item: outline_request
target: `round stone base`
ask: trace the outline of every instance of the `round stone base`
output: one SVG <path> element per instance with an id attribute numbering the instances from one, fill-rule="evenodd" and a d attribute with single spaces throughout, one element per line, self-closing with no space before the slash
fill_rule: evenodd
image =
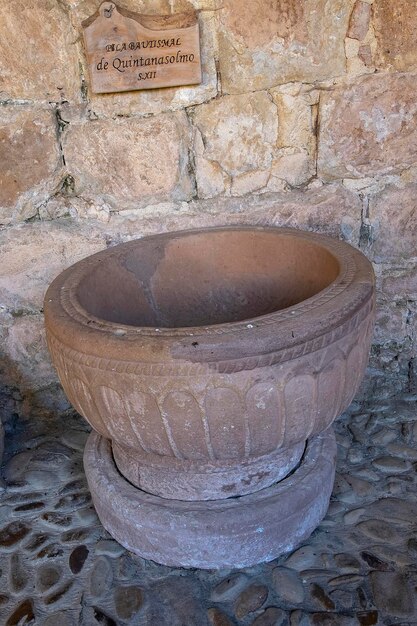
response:
<path id="1" fill-rule="evenodd" d="M 131 485 L 118 471 L 112 456 L 110 442 L 94 432 L 90 436 L 84 452 L 84 465 L 94 504 L 102 524 L 116 540 L 129 550 L 142 557 L 165 565 L 207 569 L 248 567 L 257 563 L 271 560 L 293 549 L 309 536 L 325 515 L 333 485 L 335 469 L 336 445 L 333 431 L 329 429 L 307 443 L 306 450 L 299 466 L 292 474 L 278 483 L 249 495 L 216 501 L 188 502 L 166 499 L 149 494 Z"/>
<path id="2" fill-rule="evenodd" d="M 163 457 L 154 455 L 140 456 L 113 442 L 112 449 L 115 463 L 121 474 L 132 484 L 145 492 L 168 499 L 191 501 L 214 500 L 246 495 L 261 490 L 283 479 L 298 465 L 305 449 L 305 442 L 300 443 L 291 448 L 253 459 L 249 458 L 239 462 L 233 461 L 215 461 L 208 463 L 193 461 L 184 461 L 171 457 Z"/>

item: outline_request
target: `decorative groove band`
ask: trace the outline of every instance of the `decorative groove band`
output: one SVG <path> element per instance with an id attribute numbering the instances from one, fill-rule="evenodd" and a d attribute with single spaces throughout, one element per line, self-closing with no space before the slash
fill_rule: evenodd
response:
<path id="1" fill-rule="evenodd" d="M 213 362 L 204 364 L 186 362 L 160 363 L 149 363 L 133 361 L 112 360 L 83 353 L 73 350 L 59 340 L 48 329 L 48 343 L 53 354 L 57 354 L 63 358 L 84 366 L 101 370 L 111 370 L 120 374 L 129 374 L 145 376 L 157 376 L 186 377 L 200 375 L 209 372 L 230 374 L 262 367 L 266 367 L 290 361 L 315 352 L 338 341 L 358 328 L 364 320 L 373 315 L 374 305 L 374 300 L 371 294 L 366 303 L 348 320 L 336 328 L 308 341 L 299 344 L 293 347 L 280 350 L 264 355 Z"/>

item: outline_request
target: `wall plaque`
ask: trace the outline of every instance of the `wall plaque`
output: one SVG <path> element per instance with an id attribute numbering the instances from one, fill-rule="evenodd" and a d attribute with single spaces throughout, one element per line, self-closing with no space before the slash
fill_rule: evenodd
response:
<path id="1" fill-rule="evenodd" d="M 196 12 L 192 12 L 162 16 L 144 15 L 131 12 L 121 8 L 112 2 L 104 2 L 95 14 L 82 23 L 92 92 L 97 93 L 105 93 L 197 84 L 201 82 L 201 70 L 199 28 Z"/>

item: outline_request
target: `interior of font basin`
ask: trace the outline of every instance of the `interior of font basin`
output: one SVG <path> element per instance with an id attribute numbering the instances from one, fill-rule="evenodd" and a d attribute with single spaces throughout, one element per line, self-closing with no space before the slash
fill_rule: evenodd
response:
<path id="1" fill-rule="evenodd" d="M 229 323 L 251 319 L 293 306 L 320 292 L 335 280 L 340 270 L 338 260 L 327 250 L 318 244 L 294 235 L 256 230 L 218 231 L 214 230 L 139 240 L 110 249 L 97 257 L 97 261 L 79 283 L 76 292 L 77 299 L 88 315 L 116 324 L 143 327 L 175 328 Z"/>

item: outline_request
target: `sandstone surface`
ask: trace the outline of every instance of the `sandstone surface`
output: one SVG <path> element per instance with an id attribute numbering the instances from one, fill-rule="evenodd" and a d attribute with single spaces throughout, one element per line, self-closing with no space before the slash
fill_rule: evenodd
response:
<path id="1" fill-rule="evenodd" d="M 196 139 L 197 163 L 197 181 L 210 178 L 213 166 L 219 172 L 218 181 L 213 191 L 225 192 L 236 176 L 270 168 L 277 143 L 278 123 L 276 108 L 264 91 L 246 96 L 231 96 L 215 100 L 196 109 L 193 118 L 197 131 Z M 263 185 L 258 180 L 247 183 L 243 188 L 243 193 L 253 191 Z M 264 186 L 268 179 L 262 179 Z"/>
<path id="2" fill-rule="evenodd" d="M 48 102 L 59 102 L 63 100 L 79 101 L 81 96 L 76 37 L 63 4 L 49 0 L 14 0 L 3 4 L 1 10 L 2 34 L 0 38 L 0 99 L 21 99 Z"/>
<path id="3" fill-rule="evenodd" d="M 278 124 L 276 109 L 265 91 L 243 96 L 231 96 L 216 100 L 198 108 L 195 113 L 194 122 L 202 134 L 205 150 L 205 158 L 219 163 L 222 168 L 231 176 L 254 169 L 264 168 L 270 165 L 273 151 L 277 142 Z"/>
<path id="4" fill-rule="evenodd" d="M 63 146 L 67 168 L 75 180 L 75 193 L 86 198 L 103 197 L 116 208 L 120 208 L 119 201 L 125 205 L 136 207 L 168 199 L 185 200 L 190 198 L 192 193 L 192 185 L 188 175 L 188 156 L 189 130 L 185 113 L 180 112 L 171 114 L 161 115 L 143 120 L 136 119 L 98 120 L 91 123 L 70 124 L 63 137 Z"/>
<path id="5" fill-rule="evenodd" d="M 417 257 L 417 210 L 416 203 L 417 183 L 400 188 L 393 186 L 372 197 L 370 201 L 369 211 L 373 242 L 370 249 L 372 256 L 377 262 L 398 261 L 410 260 Z"/>
<path id="6" fill-rule="evenodd" d="M 61 161 L 57 137 L 56 119 L 53 111 L 35 110 L 14 106 L 2 106 L 0 112 L 0 223 L 8 223 L 14 221 L 22 221 L 36 215 L 38 206 L 51 194 L 58 184 Z"/>
<path id="7" fill-rule="evenodd" d="M 355 4 L 349 22 L 348 37 L 360 40 L 364 39 L 368 31 L 371 13 L 371 7 L 370 3 L 359 0 Z"/>
<path id="8" fill-rule="evenodd" d="M 320 109 L 320 137 L 318 157 L 318 174 L 325 180 L 340 178 L 359 178 L 369 176 L 379 176 L 395 173 L 413 165 L 417 159 L 417 102 L 415 96 L 415 75 L 399 75 L 374 75 L 365 77 L 357 83 L 345 87 L 341 86 L 322 94 Z"/>
<path id="9" fill-rule="evenodd" d="M 378 0 L 372 4 L 373 25 L 378 46 L 376 56 L 377 66 L 381 68 L 400 71 L 415 70 L 417 66 L 417 57 L 416 44 L 417 30 L 416 9 L 414 4 L 408 0 L 398 0 L 394 2 L 387 0 Z"/>
<path id="10" fill-rule="evenodd" d="M 296 0 L 258 0 L 248 3 L 243 7 L 239 0 L 225 0 L 220 15 L 221 25 L 219 33 L 220 67 L 223 88 L 226 93 L 241 93 L 268 88 L 280 84 L 296 81 L 306 82 L 325 79 L 342 74 L 345 69 L 344 39 L 348 26 L 352 1 L 332 0 L 311 0 L 301 3 Z"/>

